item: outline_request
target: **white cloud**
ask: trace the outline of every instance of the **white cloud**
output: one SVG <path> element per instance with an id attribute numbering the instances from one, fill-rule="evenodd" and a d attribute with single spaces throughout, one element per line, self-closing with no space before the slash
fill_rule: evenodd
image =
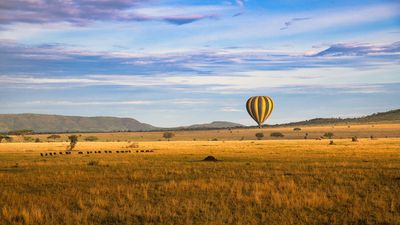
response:
<path id="1" fill-rule="evenodd" d="M 232 107 L 224 107 L 222 108 L 218 111 L 227 112 L 241 112 L 244 110 Z"/>
<path id="2" fill-rule="evenodd" d="M 318 68 L 305 68 L 293 70 L 281 71 L 261 71 L 257 70 L 233 73 L 228 76 L 222 75 L 204 75 L 200 76 L 194 75 L 162 75 L 157 77 L 141 75 L 90 75 L 79 78 L 42 78 L 22 76 L 0 76 L 0 85 L 37 85 L 52 86 L 55 88 L 60 85 L 64 87 L 70 85 L 92 86 L 105 85 L 112 85 L 136 87 L 149 87 L 160 86 L 173 89 L 179 86 L 195 92 L 222 93 L 247 92 L 249 91 L 258 92 L 270 88 L 280 89 L 281 88 L 301 86 L 305 87 L 334 88 L 344 88 L 348 91 L 363 93 L 382 91 L 380 89 L 372 86 L 387 83 L 400 83 L 400 77 L 396 75 L 399 70 L 399 65 L 385 66 L 387 67 L 366 70 L 362 70 L 351 68 L 338 68 L 334 67 Z M 180 104 L 191 103 L 191 100 L 180 100 Z"/>

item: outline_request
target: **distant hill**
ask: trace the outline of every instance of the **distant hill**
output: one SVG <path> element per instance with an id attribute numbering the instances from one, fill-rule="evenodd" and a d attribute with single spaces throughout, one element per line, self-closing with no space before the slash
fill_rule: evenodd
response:
<path id="1" fill-rule="evenodd" d="M 284 124 L 279 124 L 273 126 L 287 126 L 308 125 L 323 125 L 328 124 L 349 123 L 366 123 L 387 122 L 400 122 L 400 109 L 396 109 L 398 110 L 391 110 L 391 111 L 375 113 L 367 116 L 354 118 L 316 118 L 314 119 L 297 122 L 288 123 Z"/>
<path id="2" fill-rule="evenodd" d="M 0 132 L 6 132 L 14 130 L 23 130 L 21 129 L 32 130 L 35 132 L 92 132 L 99 131 L 103 132 L 112 131 L 146 131 L 160 129 L 148 124 L 142 123 L 134 119 L 130 118 L 102 117 L 91 117 L 69 116 L 34 114 L 0 114 Z"/>
<path id="3" fill-rule="evenodd" d="M 214 129 L 229 128 L 240 127 L 244 127 L 244 125 L 236 123 L 224 121 L 214 121 L 214 122 L 203 124 L 197 124 L 189 126 L 179 127 L 174 129 L 196 130 L 207 129 Z"/>
<path id="4" fill-rule="evenodd" d="M 37 133 L 54 132 L 101 132 L 124 131 L 150 131 L 173 130 L 198 130 L 217 129 L 241 127 L 246 127 L 241 124 L 223 121 L 215 121 L 210 123 L 172 128 L 163 128 L 155 127 L 146 123 L 142 123 L 134 119 L 130 118 L 104 117 L 91 117 L 69 116 L 54 115 L 34 114 L 0 114 L 0 132 L 6 132 L 18 130 L 32 130 Z M 362 117 L 354 118 L 318 118 L 304 121 L 272 125 L 273 126 L 294 126 L 317 125 L 348 123 L 366 123 L 389 122 L 396 122 L 400 123 L 400 109 L 382 112 Z"/>

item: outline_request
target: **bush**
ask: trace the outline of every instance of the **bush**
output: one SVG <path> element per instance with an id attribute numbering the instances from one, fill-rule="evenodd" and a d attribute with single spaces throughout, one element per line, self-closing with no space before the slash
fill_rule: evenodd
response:
<path id="1" fill-rule="evenodd" d="M 264 135 L 262 132 L 258 132 L 260 133 L 256 133 L 255 135 L 258 140 L 259 140 L 263 139 Z"/>
<path id="2" fill-rule="evenodd" d="M 3 139 L 7 141 L 8 142 L 12 142 L 13 138 L 12 140 L 12 137 L 8 136 L 9 135 L 0 134 L 0 143 L 1 143 Z"/>
<path id="3" fill-rule="evenodd" d="M 293 131 L 301 131 L 301 128 L 295 127 L 297 128 L 293 128 Z"/>
<path id="4" fill-rule="evenodd" d="M 330 139 L 335 135 L 331 132 L 326 132 L 323 136 L 329 139 Z"/>
<path id="5" fill-rule="evenodd" d="M 99 139 L 97 137 L 93 136 L 89 136 L 87 137 L 83 140 L 91 142 L 92 141 L 96 141 Z"/>
<path id="6" fill-rule="evenodd" d="M 27 142 L 31 142 L 34 141 L 34 138 L 33 138 L 29 136 L 25 136 L 24 135 L 23 140 Z"/>
<path id="7" fill-rule="evenodd" d="M 36 138 L 35 141 L 36 143 L 40 143 L 42 141 L 38 138 Z"/>
<path id="8" fill-rule="evenodd" d="M 88 162 L 88 165 L 93 166 L 98 166 L 99 165 L 99 161 L 93 160 L 92 160 Z"/>
<path id="9" fill-rule="evenodd" d="M 269 135 L 272 137 L 284 137 L 284 135 L 282 133 L 278 132 L 274 132 Z"/>
<path id="10" fill-rule="evenodd" d="M 169 140 L 175 136 L 175 134 L 171 132 L 164 132 L 163 135 L 163 137 L 169 141 Z"/>
<path id="11" fill-rule="evenodd" d="M 214 138 L 210 141 L 218 141 L 218 138 Z"/>

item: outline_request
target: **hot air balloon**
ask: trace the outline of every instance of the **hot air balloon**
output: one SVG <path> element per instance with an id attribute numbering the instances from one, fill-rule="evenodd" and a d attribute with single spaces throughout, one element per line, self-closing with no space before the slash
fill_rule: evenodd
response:
<path id="1" fill-rule="evenodd" d="M 246 106 L 247 111 L 252 118 L 256 121 L 260 129 L 264 122 L 270 115 L 273 109 L 274 105 L 273 100 L 268 96 L 252 96 L 254 97 L 250 97 L 247 101 Z"/>

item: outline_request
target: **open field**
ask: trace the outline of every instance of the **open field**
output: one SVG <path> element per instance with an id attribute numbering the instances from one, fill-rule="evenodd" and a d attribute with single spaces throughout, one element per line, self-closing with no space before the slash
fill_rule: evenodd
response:
<path id="1" fill-rule="evenodd" d="M 292 127 L 280 127 L 257 129 L 259 128 L 243 129 L 245 128 L 235 129 L 205 130 L 191 131 L 172 131 L 176 136 L 171 140 L 182 140 L 186 141 L 199 140 L 205 141 L 214 139 L 221 140 L 252 140 L 256 139 L 255 134 L 258 132 L 263 132 L 265 136 L 265 139 L 283 139 L 270 137 L 271 132 L 280 132 L 285 135 L 284 139 L 303 139 L 306 133 L 308 133 L 308 138 L 313 139 L 317 138 L 328 132 L 333 132 L 336 138 L 350 138 L 354 136 L 361 138 L 369 138 L 371 135 L 378 138 L 383 138 L 387 137 L 392 138 L 396 137 L 400 139 L 400 123 L 396 124 L 357 124 L 326 126 L 300 126 L 301 131 L 294 131 Z M 113 133 L 82 133 L 80 138 L 82 141 L 85 137 L 92 136 L 96 136 L 101 141 L 157 141 L 164 140 L 163 136 L 163 132 L 117 132 Z M 48 141 L 49 134 L 37 134 L 35 135 L 27 135 L 26 137 L 31 137 L 31 142 L 38 138 L 42 141 Z M 60 134 L 61 138 L 55 141 L 67 141 L 67 136 L 72 134 Z M 20 142 L 24 142 L 24 137 L 17 136 L 13 136 L 14 141 Z"/>
<path id="2" fill-rule="evenodd" d="M 126 148 L 130 142 L 78 142 L 76 149 L 85 153 L 41 158 L 40 153 L 65 150 L 67 143 L 0 143 L 0 224 L 400 224 L 400 138 L 380 138 L 375 140 L 361 139 L 357 142 L 352 142 L 348 139 L 334 139 L 334 145 L 329 145 L 327 140 L 274 140 L 252 141 L 171 141 L 139 142 L 139 148 Z M 113 150 L 113 154 L 86 154 L 86 151 Z M 214 155 L 220 162 L 201 162 L 206 155 Z M 128 150 L 134 153 L 116 154 L 115 150 Z M 150 150 L 154 153 L 136 153 L 136 150 Z"/>

